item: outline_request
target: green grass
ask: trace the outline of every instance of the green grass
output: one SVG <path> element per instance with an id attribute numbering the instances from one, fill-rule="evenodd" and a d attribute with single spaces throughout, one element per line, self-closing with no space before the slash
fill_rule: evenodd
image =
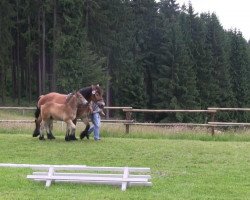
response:
<path id="1" fill-rule="evenodd" d="M 49 188 L 45 188 L 44 184 L 25 179 L 27 175 L 32 173 L 30 169 L 0 168 L 0 199 L 114 199 L 184 199 L 249 199 L 250 193 L 250 146 L 248 142 L 235 141 L 202 141 L 198 140 L 158 138 L 154 139 L 145 138 L 111 137 L 107 135 L 99 142 L 95 142 L 92 138 L 88 141 L 65 142 L 62 134 L 54 133 L 58 137 L 53 141 L 40 141 L 36 138 L 31 138 L 31 133 L 26 130 L 18 132 L 14 131 L 10 134 L 4 133 L 0 128 L 0 145 L 1 149 L 0 160 L 1 163 L 19 163 L 42 164 L 85 164 L 91 166 L 119 166 L 150 167 L 151 171 L 153 187 L 134 187 L 128 188 L 126 192 L 121 192 L 120 188 L 112 186 L 107 186 L 72 184 L 54 184 Z"/>
<path id="2" fill-rule="evenodd" d="M 39 183 L 26 179 L 27 175 L 32 173 L 31 169 L 0 168 L 0 199 L 97 199 L 143 199 L 155 200 L 176 199 L 249 199 L 250 193 L 250 137 L 249 130 L 231 129 L 217 133 L 213 138 L 207 129 L 185 129 L 178 127 L 173 128 L 147 127 L 132 126 L 130 134 L 125 134 L 125 125 L 112 125 L 102 124 L 101 141 L 96 143 L 93 139 L 73 142 L 64 142 L 65 127 L 60 123 L 55 123 L 54 128 L 55 141 L 41 141 L 31 136 L 35 124 L 22 124 L 0 123 L 0 163 L 58 164 L 80 164 L 92 166 L 111 166 L 150 167 L 153 187 L 129 187 L 126 192 L 121 192 L 119 187 L 101 185 L 61 184 L 54 184 L 49 188 L 45 188 L 44 183 Z M 0 119 L 33 119 L 33 113 L 12 112 L 0 111 Z M 78 122 L 76 134 L 79 138 L 79 133 L 83 128 L 82 124 Z"/>
<path id="3" fill-rule="evenodd" d="M 11 120 L 16 120 L 20 119 L 18 120 L 25 119 L 34 119 L 34 110 L 24 110 L 26 111 L 20 110 L 0 110 L 0 119 Z"/>

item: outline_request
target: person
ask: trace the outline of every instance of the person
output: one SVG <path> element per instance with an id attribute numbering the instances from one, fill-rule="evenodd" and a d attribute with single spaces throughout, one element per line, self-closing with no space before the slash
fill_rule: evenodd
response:
<path id="1" fill-rule="evenodd" d="M 105 115 L 102 109 L 100 109 L 98 105 L 96 103 L 92 102 L 92 110 L 91 117 L 92 123 L 93 125 L 89 128 L 88 133 L 88 135 L 92 133 L 93 131 L 94 133 L 94 140 L 96 141 L 100 140 L 100 133 L 101 119 L 100 114 Z"/>

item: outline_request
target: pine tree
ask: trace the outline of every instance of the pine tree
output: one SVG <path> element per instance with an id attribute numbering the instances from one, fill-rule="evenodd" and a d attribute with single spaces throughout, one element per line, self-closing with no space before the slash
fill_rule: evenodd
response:
<path id="1" fill-rule="evenodd" d="M 142 83 L 138 89 L 136 87 L 136 91 L 140 93 L 143 97 L 142 107 L 152 107 L 153 102 L 153 82 L 152 84 L 153 79 L 152 75 L 155 67 L 155 63 L 156 59 L 155 54 L 155 50 L 158 46 L 159 42 L 157 38 L 157 34 L 158 34 L 156 26 L 157 21 L 157 5 L 154 0 L 141 1 L 135 0 L 131 2 L 133 20 L 132 28 L 134 26 L 134 34 L 133 32 L 135 38 L 133 46 L 133 50 L 134 62 L 135 62 L 134 67 L 136 67 L 135 71 L 137 71 L 138 75 L 138 83 Z"/>
<path id="2" fill-rule="evenodd" d="M 229 60 L 230 58 L 230 76 L 231 74 L 233 92 L 237 103 L 236 107 L 243 107 L 248 105 L 249 103 L 248 80 L 247 82 L 248 78 L 249 65 L 247 44 L 243 37 L 241 33 L 235 30 L 230 32 L 229 32 L 231 48 L 229 49 L 231 50 L 229 54 L 230 55 Z"/>
<path id="3" fill-rule="evenodd" d="M 8 76 L 10 72 L 12 61 L 11 56 L 11 52 L 13 44 L 13 39 L 10 31 L 13 27 L 13 23 L 12 18 L 14 14 L 14 11 L 12 6 L 9 2 L 9 1 L 4 0 L 0 2 L 0 54 L 0 83 L 0 92 L 2 104 L 5 104 L 6 100 L 6 96 L 8 95 L 10 89 L 9 86 L 7 91 L 7 85 L 10 84 L 8 78 Z"/>
<path id="4" fill-rule="evenodd" d="M 81 1 L 70 2 L 68 1 L 61 1 L 59 7 L 60 5 L 60 12 L 63 14 L 59 20 L 59 25 L 61 30 L 56 44 L 56 49 L 58 58 L 57 77 L 57 86 L 60 91 L 65 92 L 69 92 L 75 89 L 83 87 L 90 85 L 94 83 L 99 83 L 103 85 L 104 81 L 103 68 L 102 69 L 105 60 L 99 56 L 91 49 L 91 45 L 88 40 L 86 30 L 83 25 L 84 25 L 83 5 Z"/>
<path id="5" fill-rule="evenodd" d="M 160 12 L 161 22 L 160 27 L 162 27 L 161 32 L 161 43 L 157 58 L 158 62 L 157 72 L 158 76 L 157 75 L 154 84 L 154 88 L 157 94 L 155 100 L 155 106 L 159 108 L 169 108 L 173 109 L 184 108 L 194 108 L 196 105 L 196 99 L 197 95 L 195 75 L 193 66 L 191 58 L 184 40 L 183 33 L 180 27 L 179 16 L 180 18 L 180 11 L 178 5 L 175 1 L 160 1 Z M 176 120 L 176 119 L 180 121 L 187 120 L 185 116 L 181 114 L 177 114 L 173 119 Z"/>

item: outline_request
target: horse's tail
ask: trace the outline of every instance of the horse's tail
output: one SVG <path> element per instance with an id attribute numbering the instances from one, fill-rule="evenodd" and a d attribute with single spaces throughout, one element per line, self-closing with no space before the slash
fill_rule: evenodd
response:
<path id="1" fill-rule="evenodd" d="M 34 112 L 35 118 L 38 118 L 40 114 L 40 110 L 41 112 L 40 108 L 37 107 L 35 113 Z"/>
<path id="2" fill-rule="evenodd" d="M 36 119 L 39 117 L 41 111 L 39 107 L 38 108 L 38 104 L 36 107 L 36 110 L 34 114 Z M 39 100 L 39 99 L 44 95 L 42 95 L 38 97 L 38 102 Z"/>

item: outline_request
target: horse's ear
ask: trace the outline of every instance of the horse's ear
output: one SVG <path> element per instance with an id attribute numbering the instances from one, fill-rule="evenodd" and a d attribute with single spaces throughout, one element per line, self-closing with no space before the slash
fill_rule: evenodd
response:
<path id="1" fill-rule="evenodd" d="M 91 85 L 92 91 L 93 96 L 96 92 L 96 86 L 95 85 Z"/>

